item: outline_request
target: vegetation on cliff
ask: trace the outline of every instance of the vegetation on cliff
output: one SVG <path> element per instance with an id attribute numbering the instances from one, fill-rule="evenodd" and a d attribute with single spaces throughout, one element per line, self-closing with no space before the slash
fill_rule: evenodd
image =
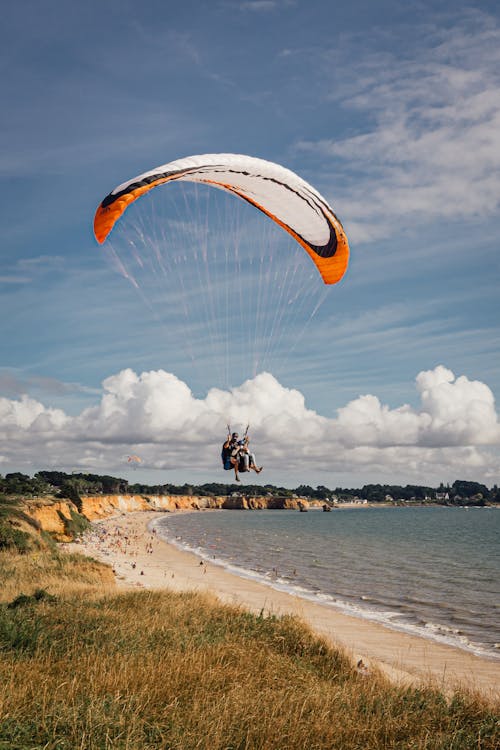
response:
<path id="1" fill-rule="evenodd" d="M 26 554 L 34 549 L 40 549 L 52 543 L 52 537 L 60 541 L 69 541 L 83 533 L 90 525 L 88 519 L 78 511 L 72 502 L 63 502 L 51 496 L 47 496 L 42 500 L 31 500 L 20 496 L 6 495 L 0 495 L 0 549 L 16 551 L 22 554 Z M 47 527 L 37 516 L 36 510 L 49 509 L 57 524 L 56 530 L 53 523 Z"/>
<path id="2" fill-rule="evenodd" d="M 8 497 L 0 495 L 0 550 L 9 550 L 14 551 L 20 554 L 25 554 L 35 547 L 39 546 L 38 538 L 40 529 L 38 524 L 24 511 L 22 502 L 18 497 Z"/>

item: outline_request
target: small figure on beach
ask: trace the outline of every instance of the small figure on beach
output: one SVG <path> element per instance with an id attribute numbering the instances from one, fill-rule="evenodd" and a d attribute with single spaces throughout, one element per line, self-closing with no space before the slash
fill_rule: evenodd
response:
<path id="1" fill-rule="evenodd" d="M 364 663 L 362 659 L 361 659 L 357 662 L 356 671 L 361 675 L 365 676 L 369 674 L 369 670 L 368 666 Z"/>

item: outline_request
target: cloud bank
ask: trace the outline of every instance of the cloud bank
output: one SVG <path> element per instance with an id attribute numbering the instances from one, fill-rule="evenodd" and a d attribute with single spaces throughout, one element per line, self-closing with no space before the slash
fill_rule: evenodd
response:
<path id="1" fill-rule="evenodd" d="M 491 484 L 499 480 L 498 451 L 500 444 L 500 423 L 491 389 L 482 382 L 455 375 L 441 364 L 433 370 L 419 372 L 415 380 L 419 401 L 418 409 L 406 404 L 392 409 L 373 395 L 362 395 L 338 409 L 336 417 L 323 416 L 307 407 L 302 392 L 282 386 L 273 375 L 264 372 L 229 391 L 212 388 L 203 399 L 195 398 L 187 384 L 164 370 L 136 373 L 128 368 L 103 380 L 100 402 L 72 417 L 62 410 L 48 407 L 25 394 L 19 399 L 0 398 L 0 464 L 26 471 L 49 467 L 124 473 L 127 453 L 140 454 L 145 470 L 183 471 L 187 481 L 197 481 L 204 472 L 206 481 L 230 481 L 229 475 L 220 473 L 218 453 L 228 422 L 241 431 L 250 421 L 252 439 L 260 460 L 268 467 L 263 481 L 286 483 L 286 476 L 316 478 L 318 483 L 335 485 L 335 475 L 359 477 L 359 481 L 403 481 L 433 484 L 444 479 L 471 477 Z M 170 481 L 168 474 L 150 481 Z"/>

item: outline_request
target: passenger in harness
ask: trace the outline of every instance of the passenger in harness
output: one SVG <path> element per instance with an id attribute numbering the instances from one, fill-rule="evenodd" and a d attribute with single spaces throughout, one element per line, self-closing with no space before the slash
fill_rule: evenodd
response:
<path id="1" fill-rule="evenodd" d="M 246 434 L 243 440 L 239 441 L 240 448 L 239 455 L 239 468 L 240 472 L 246 472 L 252 470 L 259 474 L 262 471 L 263 467 L 257 467 L 256 463 L 255 454 L 249 450 L 249 445 L 250 439 L 247 434 Z"/>
<path id="2" fill-rule="evenodd" d="M 257 473 L 261 472 L 263 467 L 256 467 L 255 455 L 249 451 L 249 447 L 248 426 L 244 438 L 240 440 L 236 432 L 231 433 L 229 426 L 227 438 L 222 447 L 221 456 L 224 470 L 229 470 L 234 469 L 236 482 L 240 482 L 238 472 L 243 473 L 250 471 L 251 468 Z"/>

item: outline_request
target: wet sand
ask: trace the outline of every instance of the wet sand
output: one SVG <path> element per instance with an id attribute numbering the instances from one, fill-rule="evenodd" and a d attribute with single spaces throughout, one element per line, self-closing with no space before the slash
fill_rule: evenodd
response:
<path id="1" fill-rule="evenodd" d="M 179 549 L 161 539 L 154 531 L 153 521 L 160 516 L 155 511 L 124 514 L 93 523 L 93 528 L 80 543 L 66 545 L 73 551 L 78 551 L 107 563 L 113 567 L 120 587 L 153 589 L 166 588 L 177 591 L 192 590 L 214 594 L 222 602 L 240 606 L 256 613 L 297 615 L 316 632 L 335 645 L 343 647 L 356 662 L 360 659 L 370 668 L 378 668 L 393 680 L 404 684 L 431 683 L 446 691 L 461 687 L 477 691 L 491 699 L 500 699 L 500 662 L 476 656 L 463 650 L 389 629 L 379 624 L 344 614 L 333 609 L 272 588 L 262 583 L 237 576 L 216 565 L 201 561 L 196 555 Z"/>

